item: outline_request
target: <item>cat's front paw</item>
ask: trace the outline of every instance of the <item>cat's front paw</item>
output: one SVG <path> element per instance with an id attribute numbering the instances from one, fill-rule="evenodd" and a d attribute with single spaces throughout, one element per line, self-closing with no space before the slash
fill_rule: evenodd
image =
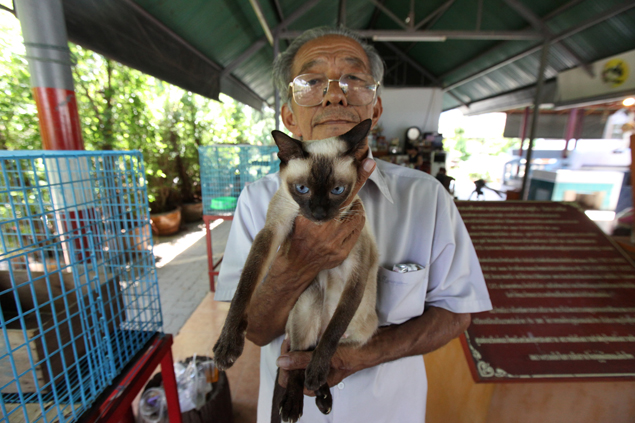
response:
<path id="1" fill-rule="evenodd" d="M 317 391 L 321 387 L 327 383 L 327 378 L 330 368 L 330 361 L 326 360 L 318 360 L 312 359 L 306 369 L 305 378 L 305 387 L 309 390 L 313 391 Z"/>
<path id="2" fill-rule="evenodd" d="M 230 334 L 223 332 L 213 348 L 214 360 L 217 367 L 221 370 L 225 370 L 231 367 L 242 353 L 244 346 L 244 335 L 241 333 L 236 333 Z"/>
<path id="3" fill-rule="evenodd" d="M 280 414 L 282 422 L 290 422 L 294 423 L 298 421 L 302 415 L 303 411 L 303 394 L 301 390 L 299 395 L 295 394 L 293 390 L 286 389 L 287 391 L 280 402 Z"/>

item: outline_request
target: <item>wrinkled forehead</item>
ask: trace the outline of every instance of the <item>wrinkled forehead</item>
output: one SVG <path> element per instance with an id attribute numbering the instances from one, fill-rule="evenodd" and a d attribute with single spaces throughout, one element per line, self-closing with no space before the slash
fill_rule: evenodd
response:
<path id="1" fill-rule="evenodd" d="M 358 42 L 348 37 L 337 35 L 328 35 L 311 40 L 306 43 L 299 49 L 294 58 L 292 69 L 292 76 L 294 77 L 300 74 L 311 72 L 323 72 L 325 67 L 336 65 L 346 67 L 348 72 L 357 72 L 370 73 L 370 68 L 368 58 L 366 53 Z"/>

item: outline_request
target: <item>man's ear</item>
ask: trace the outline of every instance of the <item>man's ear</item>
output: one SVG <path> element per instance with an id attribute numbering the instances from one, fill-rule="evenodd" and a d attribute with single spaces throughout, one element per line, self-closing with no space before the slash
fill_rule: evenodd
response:
<path id="1" fill-rule="evenodd" d="M 302 142 L 290 137 L 282 132 L 277 130 L 272 131 L 272 135 L 279 149 L 278 156 L 284 166 L 287 164 L 289 160 L 296 158 L 305 158 L 305 153 L 302 147 Z"/>
<path id="2" fill-rule="evenodd" d="M 291 109 L 287 103 L 284 103 L 281 108 L 281 119 L 286 128 L 296 136 L 296 137 L 301 138 L 302 136 L 299 126 Z"/>
<path id="3" fill-rule="evenodd" d="M 372 124 L 371 128 L 374 128 L 378 122 L 382 114 L 383 110 L 382 102 L 381 97 L 378 97 L 373 107 Z"/>

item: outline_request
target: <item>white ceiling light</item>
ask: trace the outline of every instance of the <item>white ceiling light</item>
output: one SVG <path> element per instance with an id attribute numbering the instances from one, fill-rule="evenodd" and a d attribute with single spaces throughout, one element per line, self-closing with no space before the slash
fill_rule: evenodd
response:
<path id="1" fill-rule="evenodd" d="M 373 41 L 398 42 L 443 42 L 447 40 L 447 36 L 418 34 L 411 34 L 405 33 L 403 34 L 393 34 L 375 35 L 372 37 Z"/>
<path id="2" fill-rule="evenodd" d="M 635 105 L 635 98 L 631 97 L 624 99 L 622 103 L 624 106 L 629 107 Z"/>

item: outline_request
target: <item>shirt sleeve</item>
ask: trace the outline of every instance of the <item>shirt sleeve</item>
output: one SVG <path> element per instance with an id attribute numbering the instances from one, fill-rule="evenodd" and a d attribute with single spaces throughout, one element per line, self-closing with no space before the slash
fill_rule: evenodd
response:
<path id="1" fill-rule="evenodd" d="M 429 282 L 426 297 L 426 306 L 433 306 L 443 308 L 456 313 L 471 313 L 491 310 L 492 306 L 475 250 L 468 233 L 459 213 L 450 196 L 438 194 L 439 198 L 429 274 Z"/>

